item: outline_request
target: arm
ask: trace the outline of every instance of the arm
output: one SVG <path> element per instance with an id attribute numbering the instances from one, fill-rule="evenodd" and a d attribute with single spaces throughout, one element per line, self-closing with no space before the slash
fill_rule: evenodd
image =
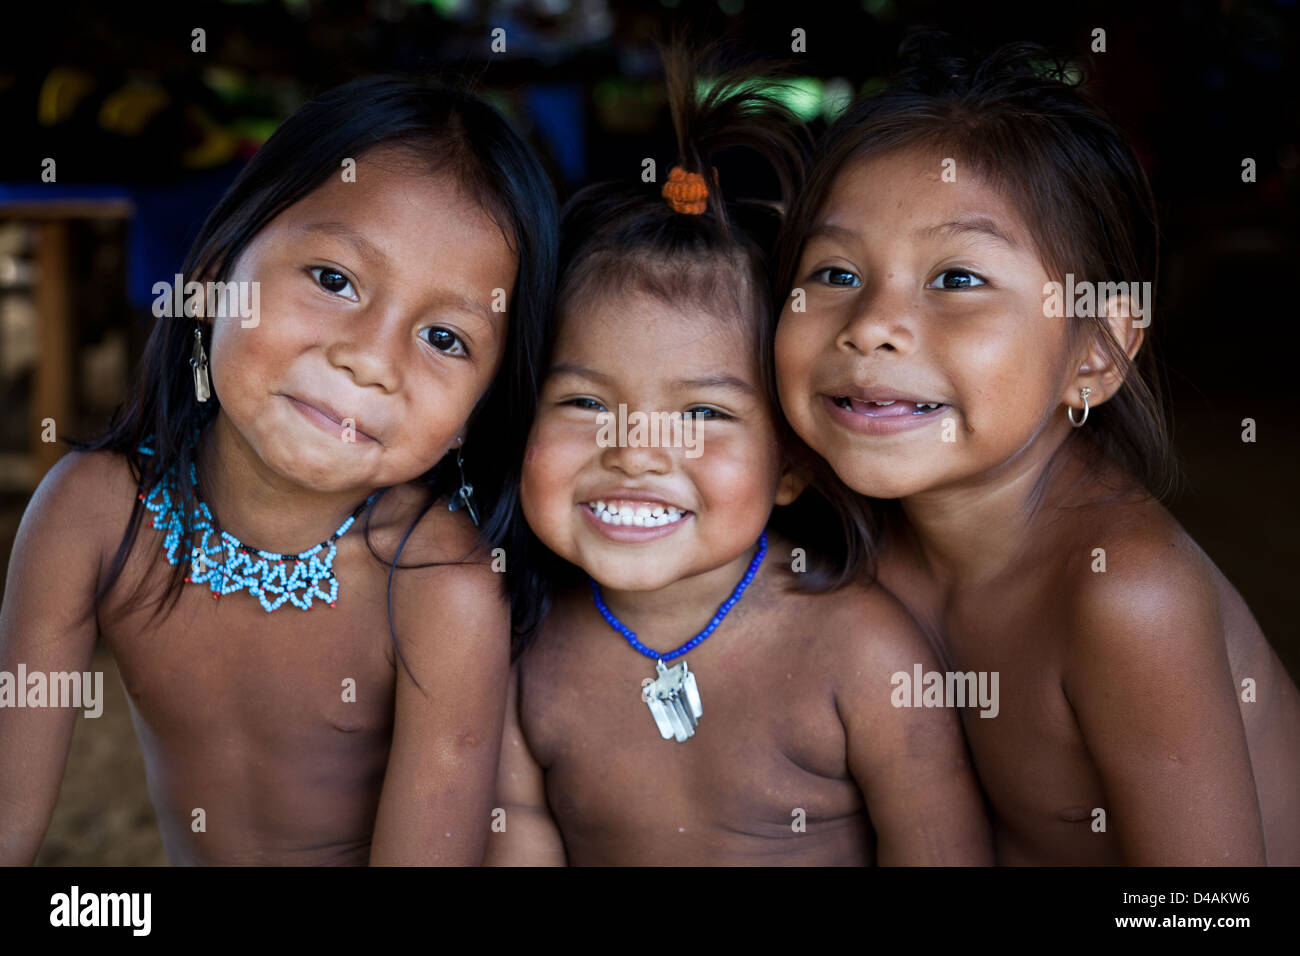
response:
<path id="1" fill-rule="evenodd" d="M 484 564 L 397 570 L 393 587 L 394 624 L 406 666 L 398 659 L 393 738 L 372 841 L 371 865 L 476 865 L 481 862 L 488 832 L 493 782 L 497 764 L 508 672 L 510 623 L 501 578 Z M 461 519 L 435 507 L 423 520 L 436 527 Z M 428 558 L 411 551 L 402 555 L 402 563 L 419 563 Z"/>
<path id="2" fill-rule="evenodd" d="M 92 509 L 117 482 L 103 483 L 111 469 L 106 455 L 66 455 L 42 480 L 24 515 L 13 547 L 0 619 L 0 670 L 17 679 L 18 665 L 24 664 L 27 672 L 87 672 L 98 635 L 94 601 L 108 521 Z M 36 857 L 56 804 L 79 709 L 50 707 L 22 708 L 2 706 L 0 714 L 0 865 L 29 865 Z M 25 695 L 26 687 L 14 687 L 15 693 Z"/>
<path id="3" fill-rule="evenodd" d="M 518 666 L 511 675 L 499 770 L 497 776 L 497 804 L 506 811 L 506 830 L 490 834 L 485 864 L 495 866 L 564 866 L 566 862 L 565 850 L 559 829 L 549 811 L 546 798 L 543 772 L 528 747 L 518 716 Z"/>
<path id="4" fill-rule="evenodd" d="M 1248 748 L 1221 628 L 1213 584 L 1204 570 L 1168 551 L 1148 568 L 1123 576 L 1116 566 L 1096 578 L 1080 601 L 1077 627 L 1067 660 L 1065 690 L 1105 788 L 1107 825 L 1117 836 L 1128 865 L 1263 865 L 1265 861 L 1261 820 Z"/>
<path id="5" fill-rule="evenodd" d="M 993 859 L 991 831 L 981 791 L 972 769 L 958 715 L 952 708 L 893 707 L 891 675 L 902 670 L 910 676 L 917 662 L 925 673 L 942 667 L 917 626 L 896 601 L 876 588 L 870 595 L 870 605 L 858 613 L 849 653 L 853 665 L 845 669 L 846 679 L 836 693 L 836 703 L 845 727 L 850 769 L 864 795 L 870 819 L 877 835 L 878 865 L 992 865 Z M 862 633 L 861 621 L 872 621 L 869 633 Z"/>

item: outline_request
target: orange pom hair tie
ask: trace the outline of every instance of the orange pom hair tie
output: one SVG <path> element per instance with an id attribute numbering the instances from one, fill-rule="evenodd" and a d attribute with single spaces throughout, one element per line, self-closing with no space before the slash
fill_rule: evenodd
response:
<path id="1" fill-rule="evenodd" d="M 674 166 L 670 172 L 668 180 L 663 187 L 661 193 L 673 211 L 680 214 L 697 215 L 704 213 L 707 207 L 708 185 L 704 176 L 696 172 L 689 172 L 680 166 Z M 716 167 L 713 171 L 714 184 L 717 185 L 717 172 Z"/>

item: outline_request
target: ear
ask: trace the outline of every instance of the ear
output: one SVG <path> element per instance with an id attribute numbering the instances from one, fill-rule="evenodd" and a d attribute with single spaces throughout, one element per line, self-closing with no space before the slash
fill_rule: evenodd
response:
<path id="1" fill-rule="evenodd" d="M 1063 403 L 1072 407 L 1080 407 L 1079 392 L 1084 385 L 1090 387 L 1089 405 L 1096 406 L 1109 399 L 1122 386 L 1127 369 L 1117 364 L 1103 339 L 1104 331 L 1093 326 L 1080 346 L 1077 370 L 1068 383 L 1062 399 Z M 1127 294 L 1121 293 L 1108 298 L 1105 304 L 1104 321 L 1109 333 L 1132 362 L 1144 341 L 1146 322 L 1138 323 L 1133 319 L 1132 304 Z"/>
<path id="2" fill-rule="evenodd" d="M 788 505 L 797 499 L 810 482 L 810 476 L 805 469 L 795 462 L 787 460 L 780 475 L 775 500 L 776 505 Z"/>

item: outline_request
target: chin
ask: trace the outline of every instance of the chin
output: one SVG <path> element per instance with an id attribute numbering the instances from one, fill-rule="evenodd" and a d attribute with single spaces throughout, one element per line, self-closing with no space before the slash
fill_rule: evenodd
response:
<path id="1" fill-rule="evenodd" d="M 353 474 L 353 468 L 343 467 L 337 456 L 332 456 L 324 452 L 299 448 L 285 455 L 281 446 L 262 456 L 264 461 L 273 469 L 298 484 L 318 492 L 332 492 L 345 490 L 366 483 L 364 478 Z"/>
<path id="2" fill-rule="evenodd" d="M 916 475 L 902 469 L 887 471 L 882 470 L 878 461 L 872 466 L 859 466 L 851 461 L 846 467 L 841 467 L 831 459 L 831 467 L 843 483 L 856 493 L 868 497 L 880 499 L 900 499 L 925 490 L 932 485 L 924 476 Z"/>
<path id="3" fill-rule="evenodd" d="M 632 562 L 618 562 L 619 566 L 610 567 L 608 562 L 601 562 L 605 565 L 598 574 L 588 572 L 600 585 L 604 589 L 635 592 L 640 591 L 655 591 L 668 586 L 685 576 L 684 572 L 676 572 L 668 570 L 649 572 L 642 566 L 638 567 Z"/>

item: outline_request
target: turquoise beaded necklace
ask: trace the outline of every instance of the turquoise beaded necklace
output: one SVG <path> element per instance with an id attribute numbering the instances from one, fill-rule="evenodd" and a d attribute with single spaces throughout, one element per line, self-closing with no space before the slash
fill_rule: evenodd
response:
<path id="1" fill-rule="evenodd" d="M 337 551 L 336 541 L 348 531 L 357 518 L 379 493 L 375 492 L 360 504 L 328 539 L 296 555 L 271 552 L 251 547 L 217 526 L 206 503 L 199 497 L 196 466 L 192 460 L 189 467 L 196 503 L 188 519 L 177 487 L 175 466 L 166 473 L 148 495 L 138 495 L 145 508 L 153 513 L 153 527 L 164 532 L 164 546 L 168 563 L 175 566 L 182 558 L 180 551 L 184 541 L 197 540 L 188 556 L 191 566 L 186 582 L 207 584 L 214 598 L 246 589 L 257 598 L 267 612 L 275 611 L 287 601 L 302 610 L 310 610 L 317 598 L 333 607 L 337 599 L 339 584 L 332 567 Z M 140 446 L 141 454 L 153 455 L 151 447 Z"/>

